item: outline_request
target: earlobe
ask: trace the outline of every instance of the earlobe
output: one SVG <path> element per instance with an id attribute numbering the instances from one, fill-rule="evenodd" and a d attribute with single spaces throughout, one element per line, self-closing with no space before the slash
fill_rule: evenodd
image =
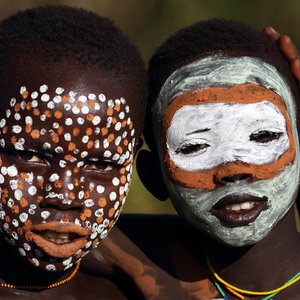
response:
<path id="1" fill-rule="evenodd" d="M 165 187 L 159 163 L 159 159 L 151 152 L 146 150 L 140 150 L 138 154 L 136 165 L 138 174 L 141 180 L 148 191 L 154 196 L 161 201 L 164 201 L 168 199 L 168 193 Z"/>

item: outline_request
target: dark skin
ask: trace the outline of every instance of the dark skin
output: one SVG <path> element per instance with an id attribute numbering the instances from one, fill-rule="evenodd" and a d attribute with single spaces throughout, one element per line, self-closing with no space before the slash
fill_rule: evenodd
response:
<path id="1" fill-rule="evenodd" d="M 175 299 L 213 299 L 217 297 L 218 293 L 210 280 L 211 278 L 204 257 L 208 253 L 215 269 L 221 277 L 237 287 L 257 291 L 267 291 L 279 287 L 298 272 L 300 267 L 298 256 L 299 235 L 296 230 L 294 208 L 292 208 L 278 225 L 271 231 L 269 235 L 258 243 L 252 246 L 238 248 L 226 246 L 204 235 L 188 225 L 187 223 L 176 216 L 152 216 L 122 215 L 109 236 L 96 251 L 100 251 L 107 261 L 115 268 L 119 268 L 132 277 L 146 299 L 168 299 L 172 294 Z M 300 289 L 297 283 L 277 294 L 275 299 L 297 299 Z M 135 257 L 135 263 L 125 264 L 120 260 L 120 248 L 127 259 Z M 144 267 L 142 272 L 132 266 L 138 265 L 141 261 Z M 147 232 L 147 240 L 143 236 L 143 232 Z M 237 299 L 236 297 L 228 295 L 229 299 Z M 260 297 L 250 297 L 250 299 L 263 299 Z M 147 288 L 152 281 L 152 289 Z"/>
<path id="2" fill-rule="evenodd" d="M 103 242 L 100 251 L 111 264 L 118 267 L 131 274 L 147 299 L 167 299 L 169 295 L 173 299 L 212 299 L 221 297 L 213 286 L 204 257 L 208 253 L 213 266 L 219 275 L 228 282 L 242 289 L 257 291 L 268 291 L 279 287 L 300 271 L 299 251 L 300 241 L 295 222 L 295 208 L 294 205 L 265 238 L 252 246 L 236 247 L 227 246 L 205 235 L 188 225 L 186 221 L 176 216 L 122 216 L 117 227 L 112 232 L 110 238 Z M 149 191 L 160 200 L 166 200 L 168 196 L 161 173 L 161 167 L 156 153 L 144 150 L 139 153 L 137 164 L 139 176 Z M 290 62 L 292 72 L 297 80 L 300 68 L 296 49 L 290 39 L 286 36 L 282 36 L 272 29 L 268 28 L 263 32 L 277 42 L 282 52 Z M 117 244 L 121 234 L 123 238 L 122 249 L 129 255 L 134 256 L 145 265 L 144 271 L 148 270 L 148 274 L 154 283 L 151 291 L 146 289 L 147 284 L 144 280 L 145 272 L 135 273 L 124 264 L 117 259 L 117 249 L 110 240 Z M 275 296 L 274 299 L 299 299 L 300 285 L 298 281 Z M 263 299 L 264 296 L 246 296 L 247 299 Z M 238 299 L 237 297 L 226 293 L 229 299 Z M 147 237 L 145 240 L 145 232 L 147 232 Z"/>
<path id="3" fill-rule="evenodd" d="M 117 74 L 112 71 L 107 71 L 95 66 L 83 66 L 69 58 L 56 63 L 40 59 L 32 52 L 31 55 L 18 58 L 21 60 L 7 64 L 5 72 L 5 82 L 1 82 L 5 88 L 1 94 L 3 112 L 7 109 L 14 109 L 10 104 L 10 98 L 18 96 L 21 86 L 26 86 L 29 92 L 36 91 L 44 84 L 49 85 L 49 93 L 52 98 L 50 88 L 62 87 L 67 91 L 73 91 L 80 95 L 103 94 L 109 99 L 118 99 L 123 96 L 130 108 L 135 107 L 129 114 L 134 124 L 135 134 L 128 138 L 130 143 L 133 137 L 138 141 L 141 130 L 140 110 L 138 103 L 139 92 L 130 74 Z M 67 283 L 55 288 L 35 291 L 0 288 L 0 299 L 13 299 L 24 296 L 28 299 L 64 299 L 68 298 L 79 299 L 127 299 L 131 292 L 131 288 L 124 289 L 121 283 L 116 278 L 112 279 L 113 269 L 100 257 L 96 258 L 91 256 L 85 259 L 85 265 L 91 266 L 89 274 L 80 268 L 75 277 Z M 60 257 L 49 253 L 41 258 L 39 267 L 33 266 L 31 262 L 19 254 L 18 247 L 10 247 L 1 235 L 0 242 L 0 282 L 18 285 L 48 285 L 67 278 L 73 271 L 75 264 L 66 271 L 61 263 L 68 256 L 58 250 Z M 54 155 L 45 159 L 38 143 L 46 143 L 53 144 L 53 139 L 50 134 L 42 135 L 37 141 L 23 131 L 21 134 L 30 145 L 31 153 L 8 151 L 4 148 L 1 152 L 1 157 L 4 165 L 9 165 L 12 161 L 19 171 L 17 175 L 22 171 L 28 174 L 32 172 L 35 176 L 42 176 L 46 177 L 50 174 L 59 174 L 62 182 L 55 186 L 55 193 L 67 193 L 67 185 L 72 183 L 63 171 L 70 166 L 68 160 L 66 168 L 62 170 L 58 162 L 62 159 Z M 91 182 L 104 187 L 103 197 L 108 197 L 115 187 L 112 183 L 112 178 L 118 178 L 119 171 L 122 167 L 104 158 L 102 149 L 103 141 L 102 139 L 98 150 L 90 149 L 78 173 L 73 173 L 72 179 L 78 176 L 86 178 L 87 185 Z M 50 211 L 50 217 L 46 220 L 59 222 L 63 219 L 68 220 L 68 223 L 74 223 L 76 219 L 82 220 L 85 209 L 83 202 L 76 198 L 68 204 L 64 204 L 60 199 L 48 197 L 42 197 L 37 201 L 39 193 L 45 193 L 45 185 L 37 191 L 36 196 L 32 197 L 24 191 L 29 204 L 37 205 L 36 212 L 28 218 L 34 224 L 41 224 L 40 215 L 43 211 Z M 99 115 L 102 121 L 99 126 L 104 128 L 107 116 L 107 105 L 105 101 L 97 112 L 89 111 L 95 116 Z M 86 150 L 85 146 L 81 143 L 84 133 L 72 137 L 72 141 L 77 147 L 79 155 Z M 71 118 L 74 125 L 78 117 L 85 117 L 86 113 L 73 114 L 72 109 L 67 111 L 62 109 L 64 114 L 62 120 Z M 52 115 L 46 123 L 34 121 L 36 128 L 43 128 L 51 132 L 52 123 L 57 122 Z M 57 259 L 55 272 L 46 271 L 45 266 L 50 263 L 53 258 Z M 99 197 L 96 192 L 82 185 L 82 189 L 89 192 L 90 198 L 96 201 Z M 67 150 L 69 145 L 66 139 L 61 138 L 57 146 Z M 25 110 L 20 111 L 21 119 L 35 116 Z M 7 119 L 7 126 L 12 128 L 16 125 L 17 119 Z M 103 209 L 105 215 L 115 204 L 110 202 Z M 13 131 L 9 129 L 5 139 L 12 142 Z M 92 270 L 96 260 L 100 267 L 96 275 Z M 39 107 L 42 112 L 47 110 L 46 104 L 40 102 Z M 80 128 L 81 132 L 87 132 L 88 128 L 86 122 Z M 113 152 L 115 147 L 112 142 L 106 150 Z M 29 253 L 35 249 L 40 247 L 32 244 Z M 100 160 L 96 163 L 89 160 L 95 157 Z M 1 188 L 11 189 L 4 183 Z M 92 207 L 92 216 L 96 213 Z M 115 133 L 116 129 L 108 129 Z M 32 185 L 38 186 L 34 180 Z M 12 213 L 7 208 L 7 214 Z M 8 142 L 5 147 L 10 147 Z M 115 221 L 112 216 L 111 221 Z"/>

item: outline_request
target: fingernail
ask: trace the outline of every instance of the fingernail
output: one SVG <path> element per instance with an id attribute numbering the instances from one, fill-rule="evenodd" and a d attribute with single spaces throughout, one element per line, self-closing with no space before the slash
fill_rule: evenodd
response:
<path id="1" fill-rule="evenodd" d="M 300 60 L 297 58 L 292 61 L 291 62 L 291 69 L 294 76 L 299 82 L 300 80 Z"/>

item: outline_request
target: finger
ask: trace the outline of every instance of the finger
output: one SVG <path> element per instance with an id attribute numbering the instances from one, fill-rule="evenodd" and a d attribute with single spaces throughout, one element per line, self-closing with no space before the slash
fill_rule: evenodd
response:
<path id="1" fill-rule="evenodd" d="M 289 36 L 285 35 L 281 35 L 279 38 L 279 45 L 282 52 L 285 56 L 286 57 L 290 60 L 295 60 L 297 57 L 297 52 L 296 48 L 293 43 Z"/>
<path id="2" fill-rule="evenodd" d="M 295 78 L 299 81 L 300 81 L 300 60 L 297 58 L 292 61 L 291 62 L 290 64 L 292 72 Z"/>
<path id="3" fill-rule="evenodd" d="M 270 26 L 266 26 L 263 30 L 263 33 L 268 36 L 275 41 L 277 41 L 279 39 L 280 35 L 274 28 Z"/>

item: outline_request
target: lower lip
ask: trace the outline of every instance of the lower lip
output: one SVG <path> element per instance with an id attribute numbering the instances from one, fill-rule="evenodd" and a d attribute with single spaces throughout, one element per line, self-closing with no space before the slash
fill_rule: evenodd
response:
<path id="1" fill-rule="evenodd" d="M 38 234 L 31 232 L 30 232 L 27 237 L 30 240 L 36 244 L 36 246 L 43 250 L 44 252 L 50 256 L 58 258 L 67 258 L 75 254 L 78 250 L 82 249 L 86 245 L 87 241 L 86 237 L 84 237 L 78 238 L 70 242 L 62 244 L 58 244 L 47 240 L 42 236 Z"/>
<path id="2" fill-rule="evenodd" d="M 267 207 L 267 202 L 265 201 L 258 201 L 260 202 L 255 202 L 254 206 L 250 209 L 241 210 L 237 211 L 230 210 L 226 210 L 225 207 L 217 209 L 213 209 L 211 210 L 212 214 L 218 218 L 225 226 L 231 227 L 235 227 L 247 225 L 255 221 L 262 211 L 264 211 Z"/>

